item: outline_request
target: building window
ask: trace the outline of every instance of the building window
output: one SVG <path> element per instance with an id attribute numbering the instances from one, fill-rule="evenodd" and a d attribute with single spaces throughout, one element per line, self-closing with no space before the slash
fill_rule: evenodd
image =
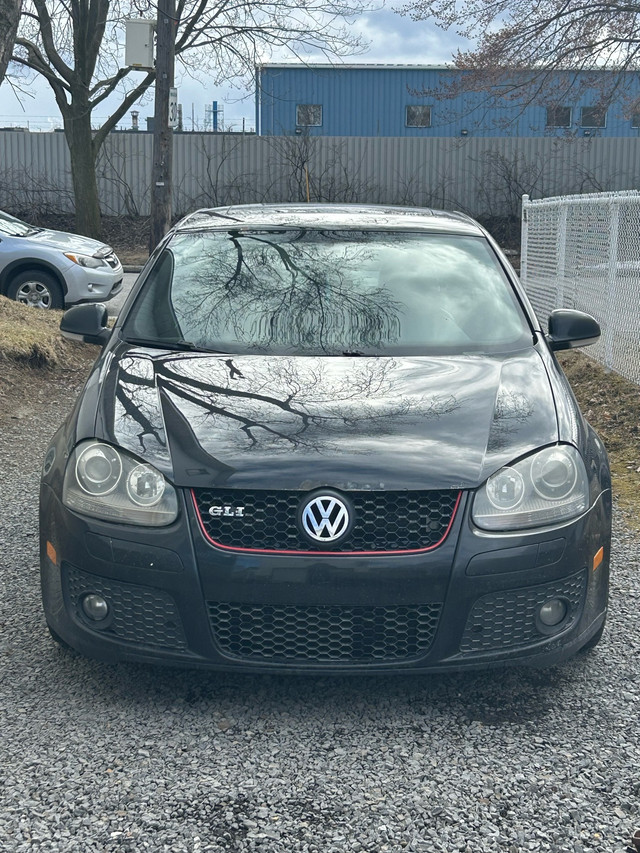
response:
<path id="1" fill-rule="evenodd" d="M 583 128 L 602 128 L 606 127 L 606 110 L 600 107 L 581 107 L 581 113 L 580 126 Z"/>
<path id="2" fill-rule="evenodd" d="M 407 105 L 406 110 L 405 124 L 407 127 L 426 128 L 431 127 L 431 107 L 422 105 Z"/>
<path id="3" fill-rule="evenodd" d="M 322 126 L 322 105 L 318 104 L 298 104 L 296 107 L 296 125 L 299 127 L 317 127 Z"/>
<path id="4" fill-rule="evenodd" d="M 571 125 L 571 107 L 565 106 L 554 106 L 546 108 L 546 127 L 553 128 L 569 128 Z"/>

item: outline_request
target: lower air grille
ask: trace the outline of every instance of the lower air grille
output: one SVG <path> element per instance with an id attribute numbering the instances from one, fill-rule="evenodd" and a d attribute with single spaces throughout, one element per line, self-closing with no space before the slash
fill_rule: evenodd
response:
<path id="1" fill-rule="evenodd" d="M 280 662 L 357 663 L 409 660 L 424 655 L 431 646 L 437 626 L 441 605 L 374 607 L 316 606 L 256 606 L 209 602 L 208 606 L 213 633 L 218 646 L 227 655 L 242 659 Z"/>
<path id="2" fill-rule="evenodd" d="M 586 585 L 586 574 L 582 572 L 568 578 L 542 585 L 521 589 L 503 591 L 484 596 L 476 601 L 470 613 L 460 647 L 463 653 L 478 652 L 528 645 L 541 640 L 543 636 L 536 626 L 536 613 L 539 606 L 550 598 L 563 598 L 568 606 L 568 617 L 563 627 L 569 627 L 579 615 Z"/>
<path id="3" fill-rule="evenodd" d="M 65 570 L 63 575 L 67 599 L 78 619 L 87 626 L 87 619 L 83 617 L 80 600 L 86 593 L 97 593 L 109 602 L 110 615 L 103 628 L 97 623 L 94 627 L 103 633 L 131 643 L 182 650 L 187 648 L 180 617 L 172 597 L 161 590 L 116 581 L 82 572 L 63 563 Z"/>
<path id="4" fill-rule="evenodd" d="M 253 550 L 288 551 L 326 551 L 325 543 L 313 544 L 300 533 L 297 523 L 298 511 L 308 494 L 296 491 L 250 491 L 230 489 L 193 489 L 193 495 L 205 533 L 210 540 L 223 547 Z M 353 507 L 354 521 L 352 530 L 338 548 L 337 552 L 385 552 L 430 549 L 440 544 L 450 527 L 460 492 L 444 490 L 413 492 L 402 491 L 360 492 L 344 492 Z M 212 508 L 229 514 L 214 516 L 208 511 Z"/>

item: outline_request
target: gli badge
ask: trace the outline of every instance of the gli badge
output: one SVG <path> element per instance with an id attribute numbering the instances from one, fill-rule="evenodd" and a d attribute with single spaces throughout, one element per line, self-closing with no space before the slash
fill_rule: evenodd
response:
<path id="1" fill-rule="evenodd" d="M 244 517 L 245 507 L 240 505 L 236 507 L 228 505 L 214 505 L 209 508 L 208 512 L 211 517 L 229 517 L 240 518 Z"/>

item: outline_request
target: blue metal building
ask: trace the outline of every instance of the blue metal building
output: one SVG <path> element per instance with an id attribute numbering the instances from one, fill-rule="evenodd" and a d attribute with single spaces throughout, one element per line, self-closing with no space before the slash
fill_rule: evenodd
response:
<path id="1" fill-rule="evenodd" d="M 597 105 L 603 93 L 618 78 L 610 71 L 587 72 L 557 71 L 557 85 L 547 86 L 546 93 L 530 103 L 531 96 L 522 94 L 521 101 L 511 95 L 502 97 L 499 89 L 482 92 L 462 92 L 449 97 L 442 96 L 463 72 L 445 66 L 420 66 L 300 64 L 264 64 L 256 68 L 256 128 L 259 135 L 280 135 L 303 134 L 328 136 L 433 137 L 478 136 L 494 137 L 509 136 L 532 137 L 539 136 L 636 137 L 640 132 L 640 107 L 632 105 L 640 96 L 640 72 L 626 72 L 622 86 L 616 87 L 616 94 L 604 111 Z"/>

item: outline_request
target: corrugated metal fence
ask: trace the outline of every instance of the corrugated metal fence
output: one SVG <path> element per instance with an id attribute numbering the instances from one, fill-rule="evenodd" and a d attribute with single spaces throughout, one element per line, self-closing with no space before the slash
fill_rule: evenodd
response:
<path id="1" fill-rule="evenodd" d="M 599 342 L 588 350 L 588 354 L 611 369 L 640 384 L 640 192 L 618 192 L 559 197 L 533 201 L 523 197 L 522 229 L 521 278 L 543 327 L 549 313 L 556 308 L 574 308 L 592 314 L 601 324 L 602 336 Z"/>
<path id="2" fill-rule="evenodd" d="M 640 186 L 640 139 L 464 138 L 421 139 L 334 137 L 258 137 L 246 134 L 176 134 L 174 148 L 174 211 L 179 214 L 201 206 L 260 201 L 305 201 L 308 177 L 311 200 L 427 205 L 462 210 L 476 216 L 518 218 L 523 193 L 538 197 L 587 191 L 627 189 Z M 17 210 L 40 209 L 63 212 L 73 212 L 68 148 L 63 133 L 24 133 L 0 131 L 0 207 Z M 149 214 L 152 135 L 144 133 L 113 133 L 105 143 L 98 167 L 101 204 L 104 214 Z"/>

